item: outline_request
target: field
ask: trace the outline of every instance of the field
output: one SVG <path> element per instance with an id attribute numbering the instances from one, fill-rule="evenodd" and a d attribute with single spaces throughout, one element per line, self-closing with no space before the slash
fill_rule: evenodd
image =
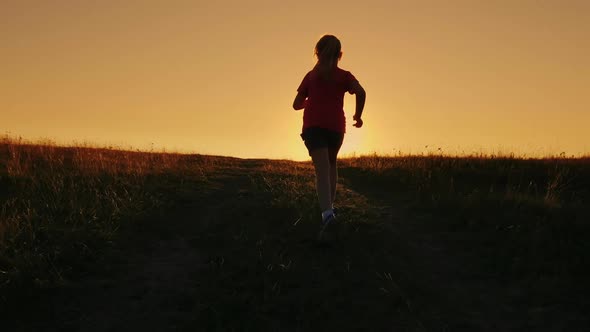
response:
<path id="1" fill-rule="evenodd" d="M 590 272 L 590 158 L 565 158 L 526 159 L 521 157 L 480 155 L 457 157 L 434 154 L 423 156 L 364 156 L 340 160 L 337 200 L 339 224 L 329 229 L 326 241 L 316 242 L 320 212 L 315 197 L 313 168 L 311 163 L 133 151 L 91 147 L 58 147 L 50 142 L 30 143 L 9 138 L 0 139 L 0 326 L 7 331 L 512 331 L 585 331 L 590 329 L 588 279 Z"/>

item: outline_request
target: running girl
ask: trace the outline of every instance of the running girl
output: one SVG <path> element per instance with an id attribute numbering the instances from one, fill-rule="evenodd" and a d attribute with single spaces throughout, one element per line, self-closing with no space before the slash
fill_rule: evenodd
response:
<path id="1" fill-rule="evenodd" d="M 325 35 L 316 43 L 315 50 L 317 62 L 313 69 L 306 74 L 298 89 L 293 104 L 295 110 L 304 109 L 302 137 L 312 159 L 316 175 L 316 187 L 320 208 L 322 212 L 322 222 L 319 236 L 321 237 L 327 226 L 336 220 L 336 216 L 334 212 L 334 202 L 337 180 L 337 156 L 343 141 L 345 130 L 345 116 L 343 106 L 344 93 L 348 92 L 356 95 L 356 110 L 353 118 L 355 127 L 361 128 L 363 124 L 361 117 L 364 107 L 366 96 L 365 91 L 356 78 L 349 72 L 338 67 L 338 63 L 342 56 L 340 40 L 332 35 Z"/>

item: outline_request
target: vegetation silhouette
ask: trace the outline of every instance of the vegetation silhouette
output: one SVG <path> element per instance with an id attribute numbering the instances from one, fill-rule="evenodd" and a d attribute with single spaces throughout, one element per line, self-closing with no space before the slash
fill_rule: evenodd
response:
<path id="1" fill-rule="evenodd" d="M 14 330 L 256 330 L 389 330 L 414 331 L 437 330 L 585 330 L 588 326 L 588 237 L 590 158 L 563 158 L 527 159 L 505 156 L 450 157 L 438 154 L 427 156 L 364 156 L 341 160 L 339 199 L 340 228 L 335 228 L 328 246 L 314 245 L 318 213 L 312 163 L 126 151 L 94 147 L 59 147 L 46 142 L 38 144 L 5 138 L 0 143 L 0 309 L 3 327 Z"/>

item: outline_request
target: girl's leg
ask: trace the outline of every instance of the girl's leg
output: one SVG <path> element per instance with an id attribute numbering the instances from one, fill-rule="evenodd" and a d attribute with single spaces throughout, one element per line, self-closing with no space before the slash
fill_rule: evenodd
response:
<path id="1" fill-rule="evenodd" d="M 339 149 L 335 148 L 329 148 L 328 150 L 328 154 L 330 165 L 330 174 L 331 196 L 331 207 L 333 207 L 333 204 L 335 199 L 337 184 L 338 177 L 337 164 L 337 156 Z"/>
<path id="2" fill-rule="evenodd" d="M 331 180 L 331 174 L 328 148 L 318 148 L 311 151 L 310 154 L 315 168 L 316 176 L 316 187 L 320 208 L 322 212 L 332 209 Z"/>

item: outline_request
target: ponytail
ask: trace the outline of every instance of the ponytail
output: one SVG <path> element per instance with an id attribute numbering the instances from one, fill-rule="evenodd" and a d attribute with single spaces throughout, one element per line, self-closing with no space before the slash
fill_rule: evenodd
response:
<path id="1" fill-rule="evenodd" d="M 337 37 L 330 35 L 324 35 L 316 44 L 314 52 L 318 60 L 315 68 L 319 71 L 320 77 L 328 79 L 332 70 L 336 66 L 341 55 L 341 44 Z"/>

